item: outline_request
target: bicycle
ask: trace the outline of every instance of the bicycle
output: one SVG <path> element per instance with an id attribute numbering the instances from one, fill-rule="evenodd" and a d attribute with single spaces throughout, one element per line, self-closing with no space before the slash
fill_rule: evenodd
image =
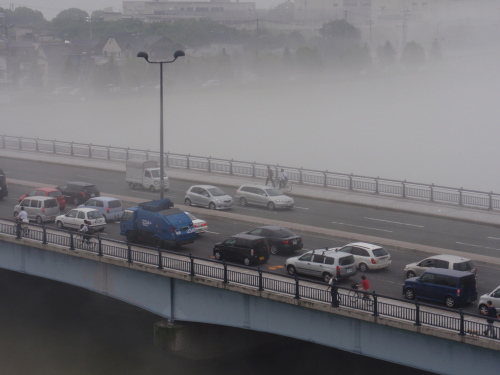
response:
<path id="1" fill-rule="evenodd" d="M 94 238 L 89 235 L 81 234 L 79 240 L 77 240 L 75 246 L 82 249 L 93 250 L 96 246 L 96 242 Z"/>
<path id="2" fill-rule="evenodd" d="M 358 290 L 359 286 L 355 283 L 351 285 L 351 288 L 355 290 L 349 290 L 348 296 L 353 304 L 359 301 L 363 301 L 366 305 L 371 306 L 373 306 L 374 302 L 370 294 L 369 293 L 364 291 Z"/>
<path id="3" fill-rule="evenodd" d="M 20 223 L 16 221 L 16 222 L 13 226 L 13 233 L 17 235 L 18 226 L 20 225 L 20 236 L 23 237 L 28 237 L 30 233 L 30 230 L 28 226 L 22 222 L 20 222 Z"/>
<path id="4" fill-rule="evenodd" d="M 283 187 L 280 187 L 280 181 L 279 177 L 276 177 L 276 182 L 275 180 L 276 187 L 282 191 L 282 192 L 286 192 L 289 193 L 292 189 L 292 185 L 289 179 L 286 180 Z"/>

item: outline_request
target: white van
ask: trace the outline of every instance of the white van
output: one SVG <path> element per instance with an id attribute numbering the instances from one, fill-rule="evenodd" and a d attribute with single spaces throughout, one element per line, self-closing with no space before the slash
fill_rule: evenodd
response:
<path id="1" fill-rule="evenodd" d="M 28 219 L 31 221 L 36 221 L 36 223 L 40 224 L 44 222 L 55 221 L 56 216 L 59 215 L 59 206 L 56 198 L 43 196 L 34 196 L 32 197 L 28 197 L 22 200 L 19 204 L 14 207 L 14 217 L 16 217 L 21 210 L 23 206 L 28 215 Z"/>

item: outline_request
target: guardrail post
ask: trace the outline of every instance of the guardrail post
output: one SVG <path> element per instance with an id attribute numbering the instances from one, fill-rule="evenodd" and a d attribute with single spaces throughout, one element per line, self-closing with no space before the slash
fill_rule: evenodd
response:
<path id="1" fill-rule="evenodd" d="M 186 158 L 186 164 L 187 162 L 186 169 L 188 169 L 189 171 L 190 167 L 190 155 L 187 155 Z"/>
<path id="2" fill-rule="evenodd" d="M 2 148 L 5 149 L 5 136 L 6 135 L 2 136 Z"/>
<path id="3" fill-rule="evenodd" d="M 128 263 L 132 263 L 131 247 L 130 243 L 127 243 L 127 261 Z"/>
<path id="4" fill-rule="evenodd" d="M 416 306 L 415 313 L 415 326 L 421 326 L 420 319 L 420 308 L 419 304 L 417 300 L 415 300 L 415 308 Z"/>
<path id="5" fill-rule="evenodd" d="M 353 190 L 353 183 L 352 172 L 350 176 L 349 174 L 349 190 Z"/>
<path id="6" fill-rule="evenodd" d="M 38 152 L 39 152 L 39 148 L 38 139 L 35 139 L 35 151 Z"/>
<path id="7" fill-rule="evenodd" d="M 18 146 L 19 150 L 22 150 L 22 137 L 19 137 L 18 142 Z"/>
<path id="8" fill-rule="evenodd" d="M 146 152 L 146 160 L 149 160 L 149 148 Z"/>
<path id="9" fill-rule="evenodd" d="M 110 154 L 110 146 L 111 148 L 110 144 L 107 148 L 107 160 L 110 160 L 111 159 Z"/>
<path id="10" fill-rule="evenodd" d="M 126 160 L 129 160 L 129 148 L 127 148 L 126 151 Z"/>
<path id="11" fill-rule="evenodd" d="M 68 231 L 70 235 L 70 250 L 75 250 L 74 243 L 74 239 L 73 234 L 72 232 L 68 230 Z"/>
<path id="12" fill-rule="evenodd" d="M 88 147 L 88 154 L 89 158 L 92 158 L 92 144 L 90 143 Z"/>
<path id="13" fill-rule="evenodd" d="M 406 198 L 406 181 L 405 179 L 402 183 L 402 198 Z"/>
<path id="14" fill-rule="evenodd" d="M 434 184 L 431 184 L 430 187 L 430 201 L 433 202 L 434 200 Z"/>
<path id="15" fill-rule="evenodd" d="M 262 272 L 260 268 L 261 267 L 258 267 L 259 281 L 259 289 L 257 290 L 262 291 L 264 290 L 263 287 Z"/>
<path id="16" fill-rule="evenodd" d="M 16 239 L 21 239 L 21 224 L 19 222 L 15 221 L 15 227 Z"/>
<path id="17" fill-rule="evenodd" d="M 464 314 L 462 308 L 459 309 L 460 317 L 460 328 L 459 335 L 461 336 L 465 336 L 465 329 Z"/>
<path id="18" fill-rule="evenodd" d="M 373 300 L 373 312 L 372 316 L 376 317 L 379 316 L 378 311 L 378 297 L 375 292 L 374 290 L 372 294 Z"/>
<path id="19" fill-rule="evenodd" d="M 208 159 L 207 157 L 208 165 L 208 171 L 210 174 L 211 170 L 211 161 L 210 156 Z"/>
<path id="20" fill-rule="evenodd" d="M 102 240 L 99 235 L 98 233 L 97 237 L 98 245 L 98 256 L 101 257 L 103 256 L 102 244 Z"/>
<path id="21" fill-rule="evenodd" d="M 168 151 L 165 155 L 164 153 L 164 161 L 165 167 L 169 167 L 169 154 Z"/>
<path id="22" fill-rule="evenodd" d="M 54 139 L 53 144 L 53 152 L 55 155 L 57 151 L 56 148 L 56 143 Z"/>
<path id="23" fill-rule="evenodd" d="M 193 277 L 195 276 L 194 267 L 194 259 L 190 253 L 189 257 L 190 255 L 190 276 Z"/>
<path id="24" fill-rule="evenodd" d="M 252 177 L 255 178 L 256 176 L 256 174 L 255 161 L 252 165 Z"/>
<path id="25" fill-rule="evenodd" d="M 302 166 L 299 170 L 299 183 L 302 184 L 303 182 L 303 175 Z"/>
<path id="26" fill-rule="evenodd" d="M 71 142 L 70 147 L 70 155 L 73 156 L 74 156 L 73 143 L 74 142 Z"/>
<path id="27" fill-rule="evenodd" d="M 227 265 L 224 259 L 223 261 L 223 265 L 224 269 L 223 276 L 223 283 L 227 284 L 228 282 L 227 269 Z"/>
<path id="28" fill-rule="evenodd" d="M 233 169 L 232 160 L 233 160 L 232 158 L 229 162 L 229 168 L 230 166 L 229 173 L 231 175 L 233 175 Z"/>
<path id="29" fill-rule="evenodd" d="M 463 188 L 462 186 L 459 190 L 459 201 L 458 205 L 461 206 L 463 206 L 463 197 L 462 192 Z"/>
<path id="30" fill-rule="evenodd" d="M 335 308 L 338 308 L 339 306 L 339 299 L 338 286 L 336 282 L 334 281 L 331 287 L 332 289 L 331 295 L 332 299 L 331 306 Z"/>
<path id="31" fill-rule="evenodd" d="M 323 171 L 324 177 L 323 185 L 326 189 L 327 185 L 327 171 L 325 171 L 324 173 Z"/>
<path id="32" fill-rule="evenodd" d="M 300 299 L 299 286 L 299 281 L 297 275 L 295 275 L 295 294 L 294 299 Z"/>
<path id="33" fill-rule="evenodd" d="M 42 244 L 47 244 L 47 239 L 46 228 L 43 222 L 42 225 Z"/>
<path id="34" fill-rule="evenodd" d="M 488 210 L 492 210 L 493 208 L 493 201 L 492 196 L 493 192 L 492 191 L 489 195 L 489 205 Z"/>
<path id="35" fill-rule="evenodd" d="M 158 269 L 163 269 L 162 258 L 162 254 L 160 248 L 160 247 L 157 248 L 158 254 Z"/>
<path id="36" fill-rule="evenodd" d="M 379 194 L 379 178 L 378 176 L 375 180 L 375 194 Z"/>

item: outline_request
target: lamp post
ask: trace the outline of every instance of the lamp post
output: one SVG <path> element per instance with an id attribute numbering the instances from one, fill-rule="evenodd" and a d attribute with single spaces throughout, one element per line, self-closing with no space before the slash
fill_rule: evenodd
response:
<path id="1" fill-rule="evenodd" d="M 164 164 L 163 159 L 164 155 L 164 151 L 163 144 L 164 146 L 163 131 L 163 64 L 170 63 L 174 62 L 177 58 L 185 56 L 184 51 L 179 50 L 174 53 L 174 59 L 169 61 L 149 61 L 149 55 L 145 52 L 139 52 L 136 57 L 144 58 L 148 63 L 160 65 L 160 199 L 164 199 L 164 175 L 163 168 Z"/>

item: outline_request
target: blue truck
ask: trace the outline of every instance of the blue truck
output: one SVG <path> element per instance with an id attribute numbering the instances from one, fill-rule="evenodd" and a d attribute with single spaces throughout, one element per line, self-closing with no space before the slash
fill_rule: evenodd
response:
<path id="1" fill-rule="evenodd" d="M 194 242 L 197 236 L 192 221 L 184 211 L 173 207 L 173 203 L 168 199 L 162 199 L 142 203 L 135 207 L 126 208 L 120 222 L 120 234 L 126 236 L 127 241 L 131 243 L 148 243 L 155 247 L 175 247 Z"/>

